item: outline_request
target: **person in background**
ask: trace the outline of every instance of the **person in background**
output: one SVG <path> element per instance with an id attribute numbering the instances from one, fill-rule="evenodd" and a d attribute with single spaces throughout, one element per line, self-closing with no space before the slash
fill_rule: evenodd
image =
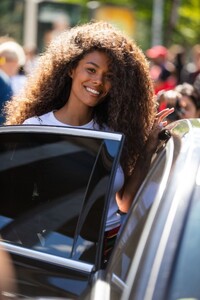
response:
<path id="1" fill-rule="evenodd" d="M 34 47 L 23 47 L 25 56 L 25 61 L 23 65 L 23 66 L 20 67 L 18 71 L 15 75 L 11 77 L 11 84 L 13 92 L 13 95 L 21 94 L 20 93 L 26 83 L 27 77 L 28 76 L 31 74 L 37 63 L 38 54 L 37 53 L 37 49 Z"/>
<path id="2" fill-rule="evenodd" d="M 168 91 L 162 90 L 164 91 L 160 91 L 157 95 L 158 107 L 158 111 L 162 111 L 163 109 L 170 108 L 174 108 L 174 112 L 173 112 L 169 115 L 168 115 L 166 119 L 167 119 L 168 123 L 181 119 L 183 114 L 184 110 L 180 105 L 180 103 L 182 96 L 178 91 L 172 90 L 166 90 Z"/>
<path id="3" fill-rule="evenodd" d="M 71 27 L 70 22 L 70 18 L 66 13 L 64 14 L 61 13 L 55 18 L 52 24 L 52 29 L 45 32 L 44 37 L 44 48 L 46 48 L 52 40 L 58 36 L 60 34 L 66 30 L 67 30 Z"/>
<path id="4" fill-rule="evenodd" d="M 182 75 L 183 71 L 186 64 L 186 52 L 185 48 L 181 45 L 177 44 L 172 44 L 168 49 L 168 55 L 169 61 L 173 64 L 175 68 L 175 72 L 174 73 L 176 77 L 176 85 L 184 83 L 182 81 Z"/>
<path id="5" fill-rule="evenodd" d="M 11 78 L 17 74 L 20 67 L 24 64 L 25 60 L 25 55 L 23 49 L 17 42 L 13 41 L 5 41 L 0 44 L 0 124 L 4 123 L 4 118 L 2 114 L 2 110 L 4 105 L 13 95 L 13 90 Z"/>
<path id="6" fill-rule="evenodd" d="M 18 71 L 15 75 L 11 76 L 11 85 L 13 93 L 13 95 L 16 95 L 20 93 L 24 86 L 26 82 L 27 77 L 24 71 L 24 66 L 21 66 L 18 70 Z"/>
<path id="7" fill-rule="evenodd" d="M 25 63 L 23 67 L 24 73 L 26 76 L 32 73 L 32 72 L 36 66 L 37 64 L 38 56 L 38 52 L 37 48 L 33 46 L 31 47 L 25 46 L 24 49 L 26 58 Z"/>
<path id="8" fill-rule="evenodd" d="M 111 252 L 117 233 L 121 225 L 121 214 L 127 213 L 142 182 L 149 168 L 151 160 L 159 142 L 158 134 L 167 123 L 162 120 L 174 110 L 167 109 L 157 114 L 153 84 L 149 74 L 149 65 L 143 52 L 133 41 L 107 22 L 100 21 L 89 23 L 74 27 L 62 33 L 58 37 L 53 39 L 46 51 L 40 56 L 37 67 L 33 73 L 28 79 L 27 84 L 21 96 L 12 98 L 5 106 L 6 125 L 25 124 L 67 126 L 115 132 L 122 132 L 126 137 L 120 161 L 114 182 L 113 193 L 110 199 L 105 231 L 105 243 L 104 256 L 106 262 Z M 111 245 L 108 249 L 106 245 Z"/>
<path id="9" fill-rule="evenodd" d="M 180 117 L 181 119 L 188 118 L 199 118 L 200 116 L 200 95 L 198 90 L 192 85 L 188 83 L 182 83 L 184 84 L 177 85 L 175 89 L 174 90 L 181 94 L 181 98 L 179 102 L 180 106 L 181 110 L 182 108 L 182 113 Z"/>
<path id="10" fill-rule="evenodd" d="M 181 75 L 181 82 L 183 83 L 185 82 L 190 84 L 194 84 L 196 78 L 200 73 L 200 44 L 196 44 L 191 48 L 190 57 L 190 61 L 186 64 L 182 70 Z"/>
<path id="11" fill-rule="evenodd" d="M 166 108 L 170 108 L 174 107 L 174 112 L 167 116 L 168 123 L 174 121 L 181 119 L 196 118 L 200 118 L 200 92 L 199 94 L 200 89 L 196 82 L 196 86 L 192 85 L 188 83 L 182 83 L 184 84 L 177 85 L 174 90 L 162 91 L 157 94 L 158 107 L 158 111 L 162 110 Z"/>
<path id="12" fill-rule="evenodd" d="M 200 96 L 200 74 L 198 74 L 195 79 L 193 86 Z"/>
<path id="13" fill-rule="evenodd" d="M 147 58 L 151 61 L 150 68 L 150 74 L 154 83 L 154 87 L 156 95 L 159 91 L 163 90 L 167 90 L 172 89 L 175 87 L 177 80 L 176 78 L 175 67 L 172 62 L 168 59 L 168 49 L 165 47 L 161 45 L 156 45 L 151 48 L 147 49 L 145 53 L 146 53 Z"/>

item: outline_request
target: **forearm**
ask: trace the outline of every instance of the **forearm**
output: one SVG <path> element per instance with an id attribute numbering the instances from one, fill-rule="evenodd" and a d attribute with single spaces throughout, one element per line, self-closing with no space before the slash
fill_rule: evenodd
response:
<path id="1" fill-rule="evenodd" d="M 148 154 L 147 156 L 139 156 L 132 174 L 127 178 L 123 187 L 117 194 L 116 196 L 116 200 L 120 211 L 124 212 L 128 212 L 129 209 L 132 203 L 135 196 L 148 172 L 151 162 L 152 154 Z"/>
<path id="2" fill-rule="evenodd" d="M 129 209 L 133 201 L 135 196 L 141 185 L 149 169 L 151 162 L 153 156 L 158 146 L 159 142 L 159 134 L 161 131 L 163 126 L 164 126 L 168 123 L 165 121 L 163 121 L 164 118 L 174 111 L 173 107 L 172 109 L 166 109 L 159 113 L 158 114 L 148 138 L 141 154 L 138 158 L 132 174 L 125 181 L 125 183 L 121 191 L 116 194 L 116 200 L 120 211 L 124 212 L 128 212 Z"/>

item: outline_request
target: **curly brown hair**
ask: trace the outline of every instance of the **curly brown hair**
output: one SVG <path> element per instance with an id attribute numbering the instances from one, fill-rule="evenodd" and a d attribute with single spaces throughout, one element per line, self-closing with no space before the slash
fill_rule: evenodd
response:
<path id="1" fill-rule="evenodd" d="M 112 86 L 110 92 L 106 95 L 105 100 L 94 109 L 94 117 L 96 121 L 101 127 L 105 124 L 111 129 L 118 132 L 122 132 L 126 136 L 125 143 L 122 154 L 122 165 L 126 175 L 130 174 L 133 168 L 138 155 L 142 151 L 155 117 L 156 111 L 156 101 L 154 95 L 153 84 L 149 72 L 149 64 L 142 50 L 138 47 L 134 41 L 127 37 L 109 23 L 101 21 L 92 21 L 92 22 L 74 27 L 63 33 L 53 40 L 44 53 L 40 56 L 38 65 L 34 72 L 29 78 L 25 87 L 22 95 L 13 98 L 7 102 L 4 110 L 6 117 L 6 125 L 22 124 L 25 119 L 34 116 L 39 116 L 45 113 L 61 108 L 66 102 L 69 96 L 71 85 L 70 71 L 77 66 L 80 60 L 87 54 L 95 50 L 102 51 L 107 54 L 110 60 L 110 67 L 114 75 L 112 79 Z"/>

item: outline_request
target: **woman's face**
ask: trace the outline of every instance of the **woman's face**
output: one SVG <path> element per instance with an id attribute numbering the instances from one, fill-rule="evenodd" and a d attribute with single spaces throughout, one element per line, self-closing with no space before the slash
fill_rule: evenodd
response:
<path id="1" fill-rule="evenodd" d="M 180 102 L 179 101 L 181 108 L 185 109 L 184 110 L 184 112 L 181 116 L 182 119 L 189 118 L 197 118 L 199 113 L 198 114 L 198 110 L 197 110 L 195 105 L 191 99 L 187 96 L 182 96 Z"/>
<path id="2" fill-rule="evenodd" d="M 81 103 L 90 107 L 94 107 L 103 101 L 104 97 L 107 95 L 111 88 L 111 79 L 112 75 L 111 71 L 109 67 L 109 58 L 104 52 L 95 51 L 88 54 L 81 60 L 79 62 L 76 68 L 72 70 L 70 75 L 72 79 L 72 85 L 70 94 L 69 101 L 75 101 Z"/>

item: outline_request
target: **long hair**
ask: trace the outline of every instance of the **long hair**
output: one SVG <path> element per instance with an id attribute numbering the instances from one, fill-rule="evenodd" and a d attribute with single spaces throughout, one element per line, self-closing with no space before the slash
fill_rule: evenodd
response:
<path id="1" fill-rule="evenodd" d="M 107 22 L 99 21 L 77 26 L 60 34 L 57 38 L 53 40 L 44 53 L 40 56 L 38 65 L 34 72 L 28 79 L 23 92 L 20 96 L 12 98 L 11 101 L 7 102 L 5 107 L 6 125 L 22 124 L 25 119 L 34 116 L 39 116 L 45 113 L 61 108 L 68 100 L 71 87 L 71 82 L 70 71 L 77 66 L 80 60 L 87 54 L 95 50 L 104 52 L 108 55 L 113 76 L 111 89 L 105 98 L 103 102 L 94 108 L 94 118 L 101 128 L 105 124 L 112 130 L 124 133 L 125 137 L 125 143 L 122 154 L 122 165 L 126 175 L 130 174 L 133 168 L 138 155 L 142 151 L 155 117 L 156 111 L 153 84 L 149 72 L 149 64 L 142 50 L 138 47 L 134 41 L 127 37 Z"/>

